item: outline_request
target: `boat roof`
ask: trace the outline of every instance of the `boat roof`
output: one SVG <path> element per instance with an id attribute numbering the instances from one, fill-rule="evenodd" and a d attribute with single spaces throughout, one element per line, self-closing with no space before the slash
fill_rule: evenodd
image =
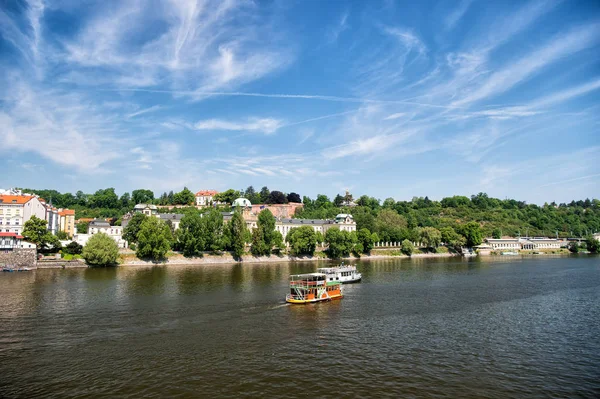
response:
<path id="1" fill-rule="evenodd" d="M 303 274 L 291 275 L 294 277 L 314 277 L 325 276 L 325 274 L 323 273 L 306 273 L 308 274 Z"/>

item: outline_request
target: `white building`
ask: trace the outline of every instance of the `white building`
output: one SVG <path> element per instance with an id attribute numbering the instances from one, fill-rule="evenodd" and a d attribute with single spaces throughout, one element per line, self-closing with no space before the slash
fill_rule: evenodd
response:
<path id="1" fill-rule="evenodd" d="M 218 194 L 218 192 L 214 190 L 199 190 L 195 195 L 195 202 L 197 206 L 209 206 L 213 204 L 214 202 L 214 196 Z"/>
<path id="2" fill-rule="evenodd" d="M 14 249 L 27 248 L 34 249 L 36 248 L 36 244 L 24 241 L 24 237 L 16 233 L 12 232 L 0 232 L 0 250 L 5 251 L 10 251 Z"/>
<path id="3" fill-rule="evenodd" d="M 83 246 L 84 246 L 91 237 L 95 234 L 102 233 L 106 234 L 115 240 L 119 248 L 128 248 L 127 242 L 122 238 L 123 226 L 112 226 L 107 222 L 100 219 L 96 219 L 89 223 L 88 228 L 88 234 L 80 234 L 76 233 L 73 238 L 73 240 Z"/>
<path id="4" fill-rule="evenodd" d="M 179 227 L 181 220 L 185 215 L 183 214 L 157 214 L 156 216 L 160 218 L 160 219 L 168 224 L 171 224 L 173 228 L 173 231 L 179 229 Z"/>
<path id="5" fill-rule="evenodd" d="M 346 231 L 351 232 L 356 231 L 356 223 L 351 215 L 347 214 L 338 214 L 334 220 L 310 219 L 302 219 L 282 218 L 276 220 L 275 229 L 281 233 L 284 238 L 285 238 L 291 229 L 304 226 L 311 226 L 315 232 L 319 232 L 325 235 L 326 231 L 332 228 L 337 228 L 342 231 Z"/>
<path id="6" fill-rule="evenodd" d="M 491 238 L 485 239 L 494 250 L 526 250 L 549 249 L 559 249 L 561 246 L 561 241 L 555 239 L 543 237 L 536 237 L 534 238 L 526 237 L 520 238 L 507 238 L 495 239 Z"/>
<path id="7" fill-rule="evenodd" d="M 0 231 L 21 234 L 23 230 L 23 226 L 33 215 L 46 221 L 46 206 L 37 196 L 27 195 L 10 195 L 4 194 L 0 196 Z"/>

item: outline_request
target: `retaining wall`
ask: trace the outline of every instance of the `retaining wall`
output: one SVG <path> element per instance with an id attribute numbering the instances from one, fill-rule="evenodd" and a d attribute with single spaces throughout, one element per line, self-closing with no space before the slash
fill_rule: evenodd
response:
<path id="1" fill-rule="evenodd" d="M 0 251 L 0 263 L 8 266 L 21 267 L 36 267 L 37 261 L 37 250 L 32 248 L 16 248 L 16 249 L 5 251 Z"/>

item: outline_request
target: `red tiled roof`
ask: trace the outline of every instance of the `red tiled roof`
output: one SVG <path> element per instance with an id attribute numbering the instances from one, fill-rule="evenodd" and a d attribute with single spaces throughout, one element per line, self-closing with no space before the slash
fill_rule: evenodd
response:
<path id="1" fill-rule="evenodd" d="M 63 216 L 70 215 L 74 215 L 76 211 L 68 209 L 63 209 L 65 210 L 59 211 L 59 215 Z"/>
<path id="2" fill-rule="evenodd" d="M 18 238 L 17 234 L 13 232 L 0 232 L 0 237 L 16 237 Z"/>
<path id="3" fill-rule="evenodd" d="M 19 239 L 24 239 L 24 237 L 20 235 L 17 235 L 16 238 Z"/>
<path id="4" fill-rule="evenodd" d="M 11 195 L 0 195 L 0 199 L 1 201 L 0 203 L 7 204 L 12 204 L 10 203 L 19 204 L 24 204 L 31 200 L 33 196 Z"/>
<path id="5" fill-rule="evenodd" d="M 201 190 L 196 193 L 195 196 L 209 196 L 218 194 L 218 191 L 214 190 Z"/>

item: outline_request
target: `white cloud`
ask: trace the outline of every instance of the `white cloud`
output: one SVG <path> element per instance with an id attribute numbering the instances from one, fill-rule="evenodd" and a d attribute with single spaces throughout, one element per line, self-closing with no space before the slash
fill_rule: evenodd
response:
<path id="1" fill-rule="evenodd" d="M 406 115 L 405 113 L 393 113 L 395 114 L 391 114 L 384 118 L 384 120 L 392 120 L 400 118 Z"/>
<path id="2" fill-rule="evenodd" d="M 462 0 L 456 8 L 446 17 L 445 24 L 447 29 L 452 29 L 463 16 L 466 12 L 471 4 L 473 0 Z"/>
<path id="3" fill-rule="evenodd" d="M 523 57 L 515 62 L 511 62 L 505 68 L 493 73 L 474 91 L 453 103 L 453 105 L 461 106 L 485 99 L 502 93 L 509 90 L 514 86 L 528 79 L 540 70 L 568 55 L 575 53 L 591 46 L 597 41 L 600 36 L 600 24 L 593 24 L 577 28 L 566 34 L 554 39 L 538 50 Z"/>
<path id="4" fill-rule="evenodd" d="M 272 118 L 250 118 L 244 122 L 235 122 L 217 119 L 210 119 L 197 122 L 194 126 L 195 129 L 200 130 L 220 130 L 241 131 L 260 132 L 268 135 L 273 134 L 280 128 L 283 126 L 283 121 Z"/>
<path id="5" fill-rule="evenodd" d="M 144 114 L 157 111 L 163 108 L 164 107 L 157 105 L 155 105 L 150 107 L 136 111 L 127 115 L 127 118 L 130 118 Z"/>

